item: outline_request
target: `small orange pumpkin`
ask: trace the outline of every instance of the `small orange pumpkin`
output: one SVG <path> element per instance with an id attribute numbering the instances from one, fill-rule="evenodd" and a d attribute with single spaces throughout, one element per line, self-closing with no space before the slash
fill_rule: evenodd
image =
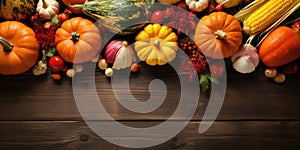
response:
<path id="1" fill-rule="evenodd" d="M 91 60 L 96 57 L 97 54 L 101 47 L 102 43 L 102 39 L 100 33 L 100 31 L 94 23 L 89 20 L 80 17 L 76 17 L 71 19 L 64 22 L 61 26 L 56 32 L 55 42 L 56 44 L 56 48 L 58 53 L 65 61 L 75 63 L 75 64 L 79 63 L 83 63 Z"/>
<path id="2" fill-rule="evenodd" d="M 227 58 L 232 56 L 239 48 L 242 43 L 242 29 L 240 24 L 233 16 L 228 14 L 224 12 L 214 12 L 209 15 L 202 17 L 197 25 L 194 37 L 194 40 L 196 44 L 205 56 L 217 59 Z"/>
<path id="3" fill-rule="evenodd" d="M 25 72 L 29 70 L 36 62 L 38 58 L 39 54 L 39 48 L 40 48 L 38 40 L 36 39 L 34 31 L 32 29 L 21 23 L 16 21 L 8 21 L 0 23 L 0 74 L 6 74 L 4 75 L 15 74 L 20 74 Z"/>
<path id="4" fill-rule="evenodd" d="M 270 67 L 276 67 L 284 65 L 297 59 L 300 58 L 300 33 L 296 32 L 292 29 L 288 27 L 284 26 L 280 26 L 271 32 L 263 41 L 260 46 L 258 51 L 259 53 L 260 58 L 264 64 Z"/>

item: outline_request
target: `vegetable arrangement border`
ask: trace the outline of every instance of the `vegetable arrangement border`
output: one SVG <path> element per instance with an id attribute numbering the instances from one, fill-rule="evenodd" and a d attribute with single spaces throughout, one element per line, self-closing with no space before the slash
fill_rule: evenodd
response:
<path id="1" fill-rule="evenodd" d="M 97 67 L 108 77 L 112 76 L 115 70 L 130 68 L 133 73 L 138 72 L 141 65 L 137 64 L 137 59 L 145 62 L 143 66 L 158 66 L 165 65 L 176 58 L 176 51 L 182 50 L 189 56 L 190 60 L 182 63 L 181 72 L 188 72 L 195 67 L 196 74 L 189 74 L 191 80 L 198 76 L 202 91 L 206 91 L 211 83 L 218 83 L 218 78 L 229 72 L 236 71 L 242 74 L 247 74 L 253 72 L 259 64 L 265 69 L 265 76 L 278 83 L 283 83 L 287 76 L 299 77 L 300 53 L 300 22 L 299 17 L 300 0 L 176 0 L 89 0 L 34 0 L 20 1 L 7 0 L 1 1 L 0 8 L 0 75 L 19 75 L 25 72 L 32 72 L 35 76 L 50 74 L 53 79 L 59 82 L 64 76 L 73 77 L 84 69 L 84 63 L 92 62 L 97 63 Z M 103 43 L 107 32 L 118 33 L 107 44 Z M 128 21 L 140 22 L 140 24 L 121 30 L 123 26 Z M 80 53 L 83 57 L 74 59 L 76 53 Z M 179 10 L 175 10 L 168 5 L 178 6 Z M 220 63 L 222 59 L 226 61 L 226 67 Z M 171 28 L 185 29 L 185 32 Z M 217 55 L 219 50 L 223 55 Z M 101 23 L 94 22 L 101 19 Z M 154 23 L 145 23 L 149 20 Z M 208 39 L 212 34 L 214 38 Z M 103 45 L 104 49 L 100 50 Z"/>

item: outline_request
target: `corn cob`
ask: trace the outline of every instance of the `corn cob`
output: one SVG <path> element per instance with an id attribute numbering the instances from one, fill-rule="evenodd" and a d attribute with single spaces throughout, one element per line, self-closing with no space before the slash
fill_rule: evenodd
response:
<path id="1" fill-rule="evenodd" d="M 294 6 L 295 2 L 294 0 L 270 0 L 261 7 L 252 13 L 244 22 L 244 29 L 243 27 L 244 32 L 248 33 L 249 34 L 254 35 L 259 33 L 265 29 L 277 20 L 286 12 L 292 7 Z"/>
<path id="2" fill-rule="evenodd" d="M 278 25 L 291 14 L 295 11 L 300 7 L 300 0 L 256 0 L 248 7 L 236 14 L 235 17 L 240 20 L 244 20 L 244 29 L 243 27 L 244 32 L 249 34 L 252 35 L 256 35 L 264 31 L 266 31 L 272 29 L 267 27 L 274 27 Z"/>

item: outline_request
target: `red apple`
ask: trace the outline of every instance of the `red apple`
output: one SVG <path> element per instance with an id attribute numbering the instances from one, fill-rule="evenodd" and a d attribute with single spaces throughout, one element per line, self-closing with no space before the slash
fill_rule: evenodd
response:
<path id="1" fill-rule="evenodd" d="M 64 67 L 64 62 L 62 58 L 58 56 L 52 56 L 49 61 L 49 66 L 51 71 L 54 72 L 60 72 Z"/>
<path id="2" fill-rule="evenodd" d="M 161 23 L 164 19 L 164 12 L 160 10 L 155 10 L 157 11 L 154 11 L 151 17 L 151 21 L 154 23 Z"/>

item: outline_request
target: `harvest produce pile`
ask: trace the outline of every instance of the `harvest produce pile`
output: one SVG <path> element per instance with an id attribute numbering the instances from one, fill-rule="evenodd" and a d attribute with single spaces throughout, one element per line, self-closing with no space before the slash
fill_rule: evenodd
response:
<path id="1" fill-rule="evenodd" d="M 300 41 L 300 21 L 299 16 L 300 0 L 156 0 L 37 0 L 7 0 L 0 3 L 0 75 L 14 75 L 29 72 L 36 76 L 50 74 L 54 80 L 60 80 L 65 77 L 73 77 L 84 70 L 84 63 L 97 63 L 97 69 L 101 70 L 108 77 L 112 77 L 114 72 L 124 69 L 131 69 L 132 73 L 138 72 L 140 67 L 159 67 L 181 58 L 179 51 L 187 55 L 188 60 L 182 60 L 180 72 L 188 72 L 191 80 L 199 77 L 202 90 L 206 91 L 211 83 L 217 83 L 219 78 L 231 69 L 242 74 L 249 74 L 256 70 L 257 66 L 262 65 L 265 69 L 265 76 L 278 83 L 286 81 L 286 75 L 293 76 L 299 75 Z"/>

